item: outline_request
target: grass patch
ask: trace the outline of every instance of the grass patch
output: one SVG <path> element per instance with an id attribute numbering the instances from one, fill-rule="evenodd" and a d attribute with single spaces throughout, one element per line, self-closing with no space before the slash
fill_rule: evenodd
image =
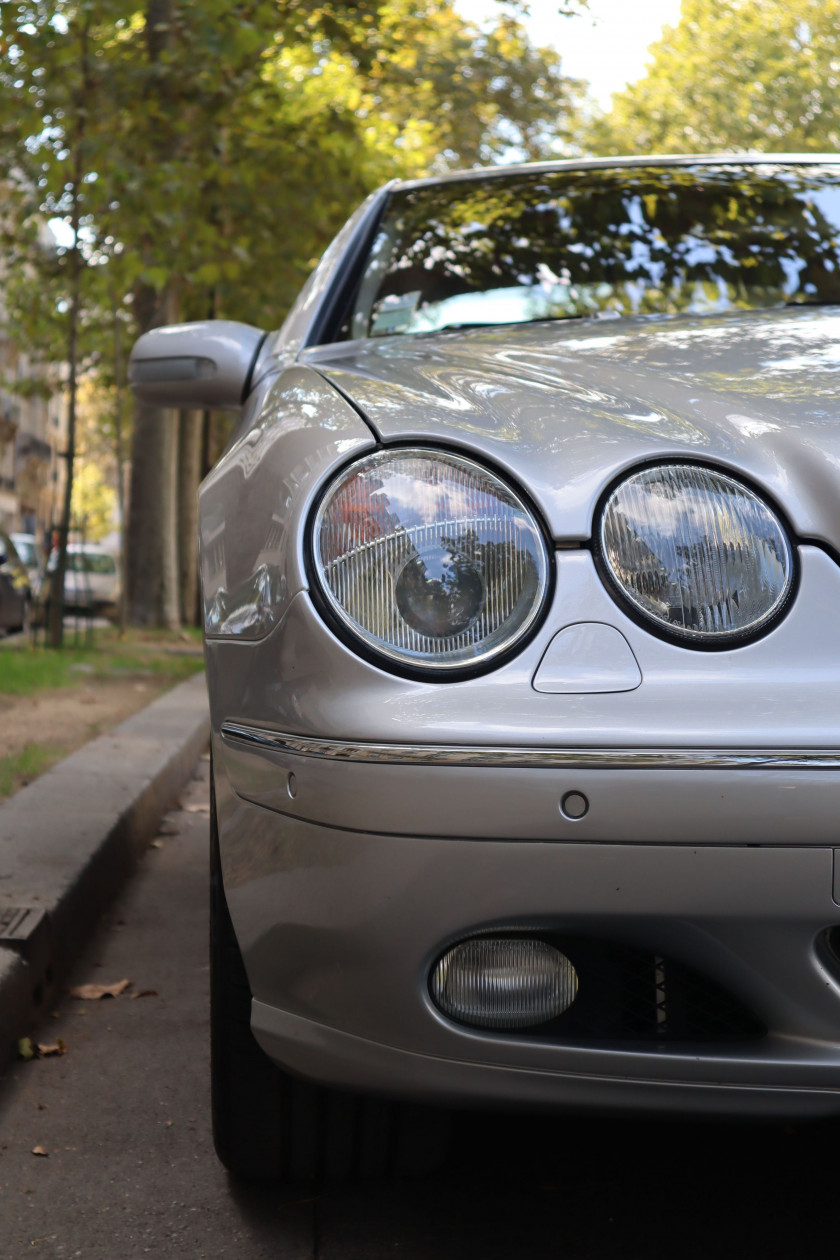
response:
<path id="1" fill-rule="evenodd" d="M 5 799 L 48 769 L 65 755 L 65 750 L 54 745 L 33 743 L 27 745 L 15 754 L 0 758 L 0 800 Z"/>
<path id="2" fill-rule="evenodd" d="M 200 635 L 168 631 L 132 630 L 123 638 L 109 625 L 77 638 L 70 630 L 62 650 L 55 650 L 18 636 L 9 641 L 0 640 L 0 802 L 35 779 L 68 754 L 146 705 L 169 687 L 204 669 Z"/>
<path id="3" fill-rule="evenodd" d="M 29 695 L 39 691 L 84 685 L 86 678 L 117 678 L 129 675 L 152 676 L 160 682 L 176 683 L 203 669 L 200 632 L 130 630 L 122 640 L 114 627 L 94 631 L 92 644 L 73 645 L 57 650 L 16 639 L 0 648 L 0 695 Z"/>

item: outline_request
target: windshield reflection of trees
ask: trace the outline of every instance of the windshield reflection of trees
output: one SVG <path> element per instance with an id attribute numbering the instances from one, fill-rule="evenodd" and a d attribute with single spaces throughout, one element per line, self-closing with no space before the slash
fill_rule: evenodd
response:
<path id="1" fill-rule="evenodd" d="M 840 302 L 840 175 L 830 169 L 762 166 L 603 170 L 537 174 L 480 181 L 456 181 L 395 194 L 383 229 L 395 238 L 394 252 L 378 290 L 371 326 L 376 331 L 377 312 L 399 305 L 400 295 L 414 295 L 399 323 L 390 318 L 380 331 L 412 331 L 411 322 L 432 306 L 463 295 L 518 289 L 533 290 L 539 319 L 597 314 L 662 314 L 748 308 L 790 302 Z"/>

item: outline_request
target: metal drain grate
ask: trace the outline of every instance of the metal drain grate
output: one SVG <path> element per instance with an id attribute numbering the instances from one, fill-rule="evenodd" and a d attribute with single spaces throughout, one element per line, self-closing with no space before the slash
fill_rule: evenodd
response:
<path id="1" fill-rule="evenodd" d="M 25 951 L 29 942 L 41 928 L 45 920 L 45 912 L 41 908 L 6 906 L 0 908 L 0 946 L 5 946 L 21 951 Z"/>

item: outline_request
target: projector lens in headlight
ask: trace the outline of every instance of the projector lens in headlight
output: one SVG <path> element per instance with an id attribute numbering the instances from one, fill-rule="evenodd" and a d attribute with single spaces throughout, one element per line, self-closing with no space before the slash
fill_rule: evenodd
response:
<path id="1" fill-rule="evenodd" d="M 421 448 L 382 451 L 349 466 L 328 491 L 315 518 L 312 541 L 315 570 L 325 599 L 341 623 L 372 650 L 396 663 L 441 672 L 490 660 L 515 645 L 533 624 L 542 607 L 548 583 L 548 555 L 539 526 L 528 508 L 499 477 L 462 456 Z"/>
<path id="2" fill-rule="evenodd" d="M 751 490 L 718 470 L 677 463 L 642 469 L 619 484 L 605 502 L 600 528 L 600 553 L 611 581 L 639 614 L 683 642 L 721 644 L 749 636 L 768 626 L 786 604 L 793 580 L 793 554 L 785 532 L 774 512 Z"/>

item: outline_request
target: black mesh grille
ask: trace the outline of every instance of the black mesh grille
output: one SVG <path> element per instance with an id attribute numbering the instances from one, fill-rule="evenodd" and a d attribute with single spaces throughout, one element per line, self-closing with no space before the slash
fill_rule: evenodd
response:
<path id="1" fill-rule="evenodd" d="M 749 1011 L 715 982 L 674 959 L 616 944 L 581 940 L 554 941 L 579 972 L 579 995 L 569 1010 L 542 1030 L 566 1037 L 609 1040 L 712 1041 L 751 1039 L 763 1036 L 767 1030 Z"/>
<path id="2" fill-rule="evenodd" d="M 549 941 L 568 957 L 579 975 L 579 991 L 571 1007 L 558 1018 L 516 1036 L 528 1035 L 551 1041 L 640 1041 L 664 1043 L 753 1040 L 766 1036 L 767 1029 L 748 1009 L 713 981 L 670 957 L 610 942 L 540 933 L 541 938 Z"/>

